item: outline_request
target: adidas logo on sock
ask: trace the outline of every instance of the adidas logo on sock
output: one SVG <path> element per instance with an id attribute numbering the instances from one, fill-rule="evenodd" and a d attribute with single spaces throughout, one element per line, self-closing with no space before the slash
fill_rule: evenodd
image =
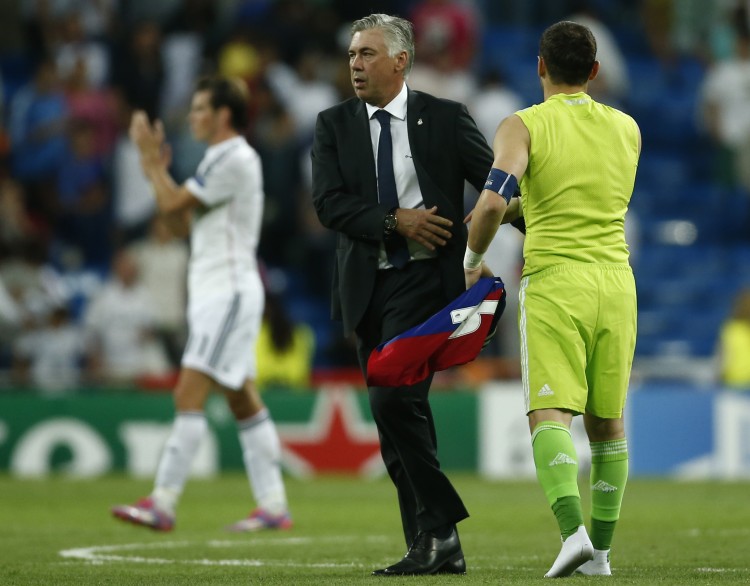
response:
<path id="1" fill-rule="evenodd" d="M 605 492 L 605 493 L 614 492 L 618 490 L 618 488 L 602 480 L 600 480 L 591 486 L 591 489 L 594 490 Z"/>
<path id="2" fill-rule="evenodd" d="M 574 465 L 578 463 L 572 458 L 566 454 L 559 452 L 555 457 L 548 465 L 553 466 L 565 464 L 572 464 Z"/>
<path id="3" fill-rule="evenodd" d="M 538 395 L 540 397 L 545 396 L 549 396 L 554 395 L 554 391 L 550 388 L 548 384 L 544 384 L 542 388 L 539 390 Z"/>

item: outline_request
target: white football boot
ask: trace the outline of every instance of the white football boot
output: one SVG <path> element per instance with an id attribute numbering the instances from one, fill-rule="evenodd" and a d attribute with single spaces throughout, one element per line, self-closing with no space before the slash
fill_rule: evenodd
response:
<path id="1" fill-rule="evenodd" d="M 611 575 L 609 556 L 610 550 L 600 550 L 594 549 L 594 555 L 593 559 L 581 565 L 575 572 L 587 575 L 602 575 L 607 576 Z"/>
<path id="2" fill-rule="evenodd" d="M 579 567 L 583 564 L 593 559 L 594 555 L 594 549 L 586 531 L 585 526 L 581 525 L 575 533 L 563 541 L 561 549 L 555 561 L 550 569 L 544 576 L 546 578 L 553 578 L 569 576 Z"/>

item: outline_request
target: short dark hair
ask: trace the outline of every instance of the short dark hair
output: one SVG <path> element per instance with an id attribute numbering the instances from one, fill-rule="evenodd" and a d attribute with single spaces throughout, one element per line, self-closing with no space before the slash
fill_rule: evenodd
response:
<path id="1" fill-rule="evenodd" d="M 562 21 L 548 27 L 541 36 L 539 51 L 540 56 L 544 61 L 552 83 L 562 83 L 570 85 L 582 85 L 587 82 L 595 61 L 597 49 L 596 41 L 590 29 L 583 25 L 569 21 Z"/>
<path id="2" fill-rule="evenodd" d="M 210 105 L 215 110 L 226 106 L 230 112 L 230 123 L 235 131 L 244 132 L 248 125 L 249 120 L 248 111 L 249 93 L 246 83 L 240 78 L 218 76 L 201 78 L 197 83 L 195 91 L 206 91 L 210 93 Z"/>

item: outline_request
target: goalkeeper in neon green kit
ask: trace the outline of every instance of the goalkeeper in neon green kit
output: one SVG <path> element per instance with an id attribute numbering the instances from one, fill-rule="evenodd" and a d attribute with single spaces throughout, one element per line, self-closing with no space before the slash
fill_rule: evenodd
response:
<path id="1" fill-rule="evenodd" d="M 623 413 L 636 339 L 636 293 L 624 232 L 624 219 L 633 188 L 641 144 L 639 128 L 630 116 L 592 100 L 586 93 L 588 82 L 597 75 L 596 42 L 589 28 L 570 22 L 560 22 L 546 29 L 541 38 L 538 66 L 545 102 L 517 112 L 502 122 L 493 141 L 495 159 L 486 184 L 472 215 L 464 264 L 467 288 L 488 270 L 481 260 L 500 224 L 524 216 L 526 227 L 523 273 L 519 295 L 519 320 L 523 385 L 538 479 L 558 522 L 563 542 L 559 555 L 545 576 L 560 577 L 576 573 L 610 575 L 609 552 L 628 474 L 628 453 L 624 430 Z M 570 434 L 571 417 L 582 413 L 592 452 L 590 536 L 585 528 L 577 481 L 578 459 Z M 518 183 L 522 197 L 510 199 Z"/>

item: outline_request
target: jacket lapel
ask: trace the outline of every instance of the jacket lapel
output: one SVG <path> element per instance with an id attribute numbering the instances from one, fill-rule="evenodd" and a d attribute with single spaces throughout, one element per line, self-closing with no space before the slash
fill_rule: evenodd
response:
<path id="1" fill-rule="evenodd" d="M 422 163 L 424 159 L 423 155 L 429 150 L 429 139 L 428 128 L 425 124 L 425 119 L 424 115 L 425 103 L 420 94 L 409 89 L 407 100 L 407 124 L 409 141 L 411 148 L 413 159 Z"/>
<path id="2" fill-rule="evenodd" d="M 426 104 L 420 94 L 409 89 L 407 101 L 407 125 L 409 141 L 418 181 L 426 208 L 429 208 L 437 204 L 433 195 L 441 192 L 425 168 L 425 163 L 430 147 L 430 123 L 436 122 L 430 120 L 426 108 Z"/>

